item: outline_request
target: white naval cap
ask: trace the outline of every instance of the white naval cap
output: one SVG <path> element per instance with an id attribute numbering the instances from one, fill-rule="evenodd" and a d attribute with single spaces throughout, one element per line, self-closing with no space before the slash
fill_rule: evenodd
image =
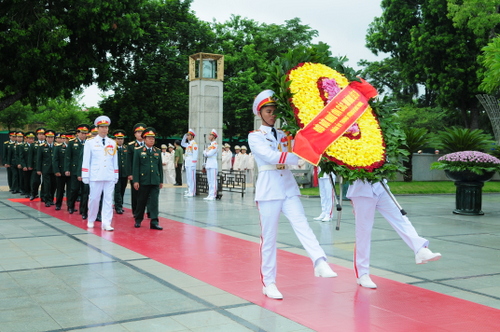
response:
<path id="1" fill-rule="evenodd" d="M 217 131 L 214 129 L 212 129 L 210 133 L 211 134 L 217 138 L 218 136 Z"/>
<path id="2" fill-rule="evenodd" d="M 193 129 L 189 128 L 191 129 L 189 129 L 187 134 L 191 134 L 193 137 L 196 136 L 196 135 Z"/>
<path id="3" fill-rule="evenodd" d="M 101 126 L 109 126 L 111 122 L 110 118 L 107 116 L 104 115 L 97 117 L 94 122 L 94 124 L 96 127 Z"/>
<path id="4" fill-rule="evenodd" d="M 253 107 L 253 113 L 258 116 L 258 113 L 263 106 L 269 104 L 276 105 L 276 101 L 273 97 L 274 95 L 274 91 L 270 90 L 265 90 L 261 92 L 260 92 L 254 100 Z"/>
<path id="5" fill-rule="evenodd" d="M 241 150 L 247 150 L 247 147 L 244 145 L 242 145 L 241 148 Z"/>

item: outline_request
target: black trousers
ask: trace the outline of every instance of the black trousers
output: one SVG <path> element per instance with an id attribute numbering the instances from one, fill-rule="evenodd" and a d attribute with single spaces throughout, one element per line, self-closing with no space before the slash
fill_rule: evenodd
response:
<path id="1" fill-rule="evenodd" d="M 65 192 L 68 191 L 68 186 L 70 179 L 70 177 L 63 175 L 62 175 L 58 177 L 56 175 L 56 184 L 57 182 L 56 191 L 56 207 L 61 207 Z"/>
<path id="2" fill-rule="evenodd" d="M 30 197 L 32 192 L 31 188 L 32 180 L 31 182 L 33 170 L 25 170 L 27 171 L 23 171 L 23 184 L 22 193 L 23 191 L 26 195 L 30 195 Z"/>
<path id="3" fill-rule="evenodd" d="M 42 187 L 42 195 L 41 197 L 43 202 L 47 203 L 51 203 L 55 200 L 54 199 L 56 188 L 56 181 L 54 173 L 42 173 L 42 180 L 44 184 Z"/>
<path id="4" fill-rule="evenodd" d="M 180 163 L 175 169 L 176 177 L 175 181 L 177 185 L 182 185 L 182 166 Z"/>
<path id="5" fill-rule="evenodd" d="M 119 177 L 119 181 L 115 184 L 114 197 L 114 206 L 115 210 L 123 209 L 123 199 L 126 188 L 127 187 L 128 179 L 127 177 Z"/>

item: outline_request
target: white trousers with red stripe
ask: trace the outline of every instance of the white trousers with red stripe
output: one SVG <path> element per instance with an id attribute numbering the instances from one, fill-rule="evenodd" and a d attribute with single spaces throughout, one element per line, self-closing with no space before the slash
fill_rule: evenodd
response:
<path id="1" fill-rule="evenodd" d="M 371 243 L 371 235 L 374 222 L 375 212 L 377 209 L 415 254 L 423 247 L 428 245 L 429 241 L 419 236 L 411 223 L 400 211 L 390 197 L 385 191 L 380 194 L 372 197 L 351 197 L 351 201 L 354 209 L 355 219 L 355 229 L 356 241 L 354 261 L 354 266 L 357 279 L 365 274 L 369 274 Z"/>
<path id="2" fill-rule="evenodd" d="M 257 206 L 259 211 L 261 228 L 261 276 L 264 287 L 276 282 L 277 266 L 276 262 L 277 244 L 277 236 L 279 219 L 281 211 L 288 218 L 296 235 L 311 259 L 313 264 L 320 258 L 326 258 L 326 255 L 309 225 L 301 202 L 298 196 L 287 197 L 283 200 L 258 201 Z"/>
<path id="3" fill-rule="evenodd" d="M 333 197 L 333 187 L 329 178 L 323 178 L 323 177 L 318 179 L 320 198 L 321 204 L 322 214 L 331 218 L 332 217 Z"/>
<path id="4" fill-rule="evenodd" d="M 187 166 L 185 167 L 186 171 L 186 179 L 188 190 L 188 194 L 193 196 L 196 195 L 196 166 Z"/>
<path id="5" fill-rule="evenodd" d="M 208 189 L 208 197 L 213 198 L 217 197 L 217 179 L 218 169 L 216 168 L 206 168 L 207 179 L 209 188 Z"/>
<path id="6" fill-rule="evenodd" d="M 112 221 L 113 213 L 112 205 L 113 203 L 113 196 L 115 184 L 114 181 L 90 181 L 89 186 L 90 194 L 89 192 L 88 209 L 88 221 L 93 223 L 96 219 L 99 209 L 101 194 L 103 198 L 101 216 L 102 222 L 102 226 L 110 226 Z"/>

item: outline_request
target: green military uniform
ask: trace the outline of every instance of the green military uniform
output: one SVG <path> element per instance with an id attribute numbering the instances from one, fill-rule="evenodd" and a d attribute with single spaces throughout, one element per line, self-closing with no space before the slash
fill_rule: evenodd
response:
<path id="1" fill-rule="evenodd" d="M 159 201 L 159 195 L 161 187 L 163 183 L 163 173 L 161 155 L 161 150 L 153 146 L 151 148 L 145 147 L 139 147 L 134 150 L 133 171 L 133 183 L 139 183 L 138 195 L 136 211 L 134 212 L 135 224 L 135 228 L 139 227 L 144 217 L 144 213 L 147 205 L 150 219 L 151 217 L 150 228 L 159 230 L 163 229 L 158 225 Z M 142 137 L 155 136 L 155 132 L 153 128 L 148 128 L 142 133 Z"/>
<path id="2" fill-rule="evenodd" d="M 114 205 L 115 211 L 119 214 L 123 214 L 123 199 L 128 180 L 128 176 L 131 175 L 130 165 L 128 160 L 129 152 L 129 146 L 125 144 L 121 146 L 117 145 L 118 158 L 119 176 L 118 182 L 115 184 L 114 195 Z M 120 129 L 114 131 L 113 135 L 116 139 L 121 138 L 125 139 L 125 131 Z"/>
<path id="3" fill-rule="evenodd" d="M 66 176 L 65 169 L 65 162 L 66 160 L 65 155 L 67 147 L 66 143 L 56 143 L 54 147 L 53 156 L 53 168 L 56 180 L 56 210 L 60 210 L 62 205 L 63 198 L 68 186 L 70 177 Z"/>
<path id="4" fill-rule="evenodd" d="M 69 194 L 67 198 L 67 204 L 69 213 L 72 214 L 75 210 L 75 203 L 80 193 L 81 195 L 80 206 L 79 211 L 85 220 L 88 214 L 88 205 L 89 185 L 83 183 L 79 178 L 81 179 L 81 172 L 83 157 L 83 149 L 85 142 L 80 140 L 78 137 L 68 143 L 65 154 L 65 171 L 70 173 L 70 177 Z M 76 128 L 77 133 L 87 133 L 89 130 L 89 126 L 85 124 L 81 124 Z"/>
<path id="5" fill-rule="evenodd" d="M 41 197 L 43 202 L 45 202 L 45 206 L 48 207 L 54 204 L 54 197 L 56 189 L 56 182 L 52 164 L 53 160 L 53 155 L 54 143 L 46 142 L 38 146 L 37 157 L 37 172 L 41 172 L 42 176 L 42 180 L 44 184 L 42 188 L 42 193 Z M 46 136 L 49 137 L 56 134 L 52 131 L 48 130 L 46 132 Z"/>
<path id="6" fill-rule="evenodd" d="M 25 194 L 27 198 L 32 196 L 32 180 L 34 165 L 33 166 L 34 160 L 33 156 L 34 150 L 34 143 L 25 142 L 20 149 L 19 158 L 19 162 L 21 166 L 23 177 L 23 186 L 22 190 Z M 26 134 L 26 138 L 34 138 L 35 136 L 33 132 L 29 132 Z"/>
<path id="7" fill-rule="evenodd" d="M 5 165 L 7 169 L 7 173 L 8 181 L 9 191 L 15 191 L 13 190 L 12 179 L 12 166 L 11 164 L 12 160 L 12 156 L 11 151 L 15 143 L 14 141 L 16 133 L 14 132 L 9 132 L 9 140 L 8 140 L 4 142 L 2 160 L 3 164 Z"/>
<path id="8" fill-rule="evenodd" d="M 134 150 L 136 150 L 134 149 L 143 145 L 143 143 L 141 143 L 136 140 L 132 141 L 127 144 L 128 148 L 128 158 L 129 168 L 132 173 L 133 168 Z M 137 205 L 137 199 L 138 191 L 134 189 L 133 182 L 133 180 L 130 181 L 131 187 L 131 205 L 133 214 L 135 214 L 135 212 Z M 138 123 L 133 127 L 134 134 L 137 132 L 142 132 L 146 129 L 146 125 L 142 123 Z"/>

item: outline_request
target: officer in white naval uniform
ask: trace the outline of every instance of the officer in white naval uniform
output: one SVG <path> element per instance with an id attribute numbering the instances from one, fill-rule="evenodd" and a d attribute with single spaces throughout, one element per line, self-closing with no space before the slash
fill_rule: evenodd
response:
<path id="1" fill-rule="evenodd" d="M 356 241 L 354 259 L 355 274 L 357 279 L 357 283 L 363 287 L 370 288 L 377 288 L 377 286 L 371 279 L 369 275 L 369 271 L 371 240 L 371 233 L 374 223 L 375 211 L 378 210 L 410 248 L 414 251 L 417 264 L 423 264 L 432 261 L 438 260 L 442 257 L 440 253 L 434 253 L 427 248 L 429 241 L 419 236 L 416 230 L 407 217 L 402 215 L 400 210 L 391 198 L 380 182 L 372 183 L 366 182 L 359 179 L 350 184 L 346 196 L 351 199 L 355 216 L 355 229 Z"/>
<path id="2" fill-rule="evenodd" d="M 218 165 L 217 161 L 218 149 L 218 145 L 216 139 L 218 135 L 216 130 L 213 128 L 208 137 L 210 144 L 203 152 L 204 157 L 206 157 L 205 170 L 206 168 L 207 179 L 209 188 L 208 191 L 208 196 L 203 200 L 215 200 L 217 196 L 217 183 Z"/>
<path id="3" fill-rule="evenodd" d="M 113 231 L 114 229 L 111 224 L 113 213 L 112 207 L 113 199 L 114 187 L 118 180 L 119 174 L 117 147 L 116 142 L 107 136 L 110 123 L 109 117 L 105 116 L 100 116 L 96 118 L 94 123 L 98 130 L 98 135 L 88 140 L 84 146 L 82 169 L 82 183 L 89 184 L 90 190 L 88 206 L 89 208 L 87 228 L 93 228 L 99 209 L 99 204 L 101 196 L 103 196 L 102 209 L 101 218 L 102 216 L 102 229 L 108 231 Z"/>
<path id="4" fill-rule="evenodd" d="M 188 191 L 185 195 L 185 197 L 194 197 L 196 194 L 196 169 L 198 158 L 198 144 L 194 141 L 195 133 L 192 129 L 189 129 L 188 133 L 184 135 L 183 140 L 182 138 L 181 146 L 185 148 L 185 158 L 186 178 L 188 189 Z"/>
<path id="5" fill-rule="evenodd" d="M 248 142 L 257 164 L 259 173 L 257 181 L 255 198 L 260 215 L 261 229 L 261 273 L 263 285 L 263 293 L 267 296 L 274 299 L 282 299 L 283 297 L 276 286 L 276 275 L 277 271 L 276 262 L 276 241 L 279 217 L 281 212 L 288 218 L 296 235 L 312 260 L 315 276 L 324 277 L 334 277 L 338 275 L 332 270 L 326 261 L 326 255 L 308 224 L 302 204 L 299 198 L 300 193 L 297 183 L 287 165 L 298 165 L 298 157 L 292 153 L 286 151 L 288 142 L 283 131 L 274 129 L 276 104 L 273 98 L 274 92 L 270 90 L 265 90 L 256 97 L 253 106 L 253 113 L 262 118 L 263 125 L 256 131 L 249 133 Z"/>

